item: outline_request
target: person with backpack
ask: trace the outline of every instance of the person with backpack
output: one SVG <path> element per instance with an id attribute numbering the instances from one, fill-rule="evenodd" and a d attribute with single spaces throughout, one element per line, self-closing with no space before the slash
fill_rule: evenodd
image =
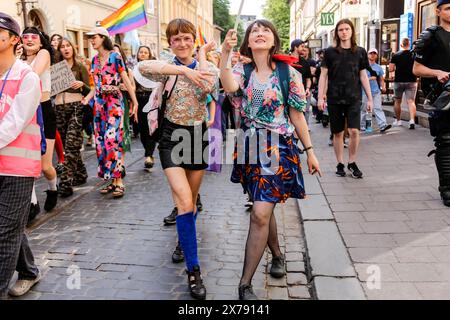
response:
<path id="1" fill-rule="evenodd" d="M 41 275 L 34 262 L 34 258 L 27 239 L 25 228 L 30 208 L 32 191 L 34 182 L 41 174 L 41 131 L 37 119 L 37 112 L 42 94 L 39 76 L 24 62 L 16 58 L 15 51 L 20 41 L 20 26 L 12 17 L 0 11 L 0 300 L 7 299 L 8 291 L 11 296 L 21 296 L 27 293 L 40 279 Z M 9 291 L 9 284 L 16 270 L 18 271 L 18 280 Z"/>
<path id="2" fill-rule="evenodd" d="M 166 34 L 169 45 L 175 57 L 169 62 L 147 60 L 139 63 L 139 72 L 144 76 L 155 82 L 164 83 L 164 93 L 159 118 L 159 148 L 161 163 L 168 180 L 177 209 L 175 213 L 179 242 L 175 250 L 174 255 L 183 251 L 185 260 L 190 293 L 193 298 L 202 300 L 206 298 L 206 289 L 203 282 L 197 248 L 196 227 L 196 221 L 199 211 L 196 205 L 198 195 L 208 163 L 204 156 L 209 154 L 209 146 L 207 128 L 207 95 L 218 90 L 218 70 L 206 60 L 207 53 L 214 49 L 214 41 L 199 48 L 199 61 L 193 58 L 194 48 L 197 32 L 196 27 L 190 22 L 184 19 L 174 19 L 167 25 Z M 184 147 L 180 151 L 180 142 Z M 173 142 L 174 137 L 179 140 Z"/>
<path id="3" fill-rule="evenodd" d="M 416 42 L 414 50 L 415 54 L 415 60 L 413 69 L 413 73 L 417 76 L 421 77 L 421 87 L 426 97 L 427 97 L 433 105 L 444 90 L 450 91 L 450 4 L 450 0 L 439 0 L 437 6 L 436 13 L 440 20 L 440 25 L 431 27 L 424 31 Z M 431 154 L 435 153 L 435 160 L 439 177 L 439 189 L 444 205 L 450 207 L 450 111 L 446 110 L 435 110 L 430 117 L 430 123 L 431 133 L 435 138 L 435 143 L 436 149 Z"/>
<path id="4" fill-rule="evenodd" d="M 285 276 L 285 259 L 279 246 L 274 208 L 277 204 L 286 202 L 290 198 L 304 199 L 305 191 L 300 163 L 300 149 L 294 141 L 294 131 L 298 134 L 305 149 L 309 172 L 313 174 L 321 172 L 311 141 L 304 113 L 306 106 L 306 96 L 300 73 L 286 63 L 295 63 L 297 59 L 276 55 L 280 50 L 281 41 L 274 25 L 266 20 L 255 20 L 247 29 L 240 52 L 251 59 L 251 63 L 244 66 L 241 62 L 232 70 L 228 68 L 227 63 L 231 51 L 237 44 L 237 30 L 228 31 L 222 50 L 221 81 L 226 92 L 240 97 L 241 128 L 242 134 L 238 135 L 234 166 L 231 180 L 235 183 L 241 183 L 244 189 L 252 195 L 253 205 L 250 221 L 250 228 L 246 246 L 244 267 L 238 290 L 240 300 L 257 300 L 252 285 L 252 279 L 268 244 L 273 256 L 270 274 L 277 278 Z M 267 166 L 261 159 L 268 156 L 277 162 Z M 248 139 L 255 142 L 254 136 L 258 142 L 245 145 L 244 141 Z M 255 152 L 259 160 L 254 161 Z M 241 150 L 243 144 L 245 151 Z"/>
<path id="5" fill-rule="evenodd" d="M 388 125 L 385 114 L 382 108 L 382 98 L 381 94 L 386 92 L 386 86 L 384 78 L 384 71 L 381 66 L 377 63 L 378 59 L 378 51 L 375 47 L 368 50 L 369 57 L 368 55 L 370 67 L 366 70 L 370 81 L 370 87 L 373 99 L 373 110 L 375 114 L 376 120 L 381 133 L 384 133 L 393 127 L 389 123 Z M 365 93 L 363 91 L 363 96 L 361 112 L 361 131 L 366 131 L 366 116 L 372 117 L 372 113 L 367 113 L 368 106 L 367 105 L 368 99 Z"/>
<path id="6" fill-rule="evenodd" d="M 323 112 L 325 105 L 325 95 L 327 101 L 331 130 L 333 134 L 333 142 L 336 158 L 338 162 L 336 175 L 342 177 L 346 176 L 344 161 L 344 134 L 347 125 L 350 136 L 348 169 L 354 179 L 362 179 L 363 175 L 356 162 L 360 139 L 362 88 L 365 92 L 367 97 L 367 111 L 371 114 L 373 107 L 373 100 L 368 76 L 366 70 L 369 66 L 367 54 L 365 49 L 357 45 L 354 25 L 350 19 L 341 19 L 335 27 L 335 40 L 336 46 L 329 47 L 325 52 L 319 84 L 318 107 Z"/>

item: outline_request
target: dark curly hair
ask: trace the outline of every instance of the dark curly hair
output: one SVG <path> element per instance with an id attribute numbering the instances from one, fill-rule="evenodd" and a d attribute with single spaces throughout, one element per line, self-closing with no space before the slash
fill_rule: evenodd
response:
<path id="1" fill-rule="evenodd" d="M 39 35 L 42 46 L 40 50 L 44 49 L 48 51 L 50 55 L 51 59 L 51 65 L 52 65 L 56 62 L 55 59 L 55 53 L 53 47 L 51 46 L 51 42 L 49 36 L 45 33 L 39 30 L 38 28 L 34 27 L 28 27 L 26 28 L 25 28 L 22 34 L 25 34 L 30 33 Z"/>

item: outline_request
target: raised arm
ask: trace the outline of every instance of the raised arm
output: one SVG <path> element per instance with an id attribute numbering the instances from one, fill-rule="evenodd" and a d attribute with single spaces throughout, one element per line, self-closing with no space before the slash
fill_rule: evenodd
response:
<path id="1" fill-rule="evenodd" d="M 227 66 L 229 59 L 231 53 L 234 47 L 237 46 L 237 34 L 236 30 L 229 30 L 223 44 L 222 49 L 222 54 L 220 72 L 220 78 L 225 92 L 230 93 L 236 93 L 239 89 L 239 85 L 233 75 L 232 69 Z"/>

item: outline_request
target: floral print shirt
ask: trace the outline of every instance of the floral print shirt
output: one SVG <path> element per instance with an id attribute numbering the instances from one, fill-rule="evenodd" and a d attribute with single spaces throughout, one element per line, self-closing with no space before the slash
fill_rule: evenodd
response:
<path id="1" fill-rule="evenodd" d="M 208 120 L 207 103 L 208 94 L 218 91 L 218 81 L 214 78 L 214 84 L 208 84 L 206 90 L 201 88 L 194 84 L 191 80 L 184 76 L 179 76 L 172 94 L 168 101 L 165 116 L 169 121 L 178 125 L 187 126 L 192 126 L 200 124 Z M 158 61 L 152 61 L 144 61 L 139 64 L 142 75 L 155 82 L 165 83 L 169 76 L 158 74 L 157 70 L 160 70 L 168 62 Z M 209 68 L 208 71 L 212 73 L 218 78 L 218 69 L 213 64 L 208 63 Z M 199 70 L 199 63 L 197 63 L 195 70 Z M 173 61 L 168 63 L 175 65 Z"/>
<path id="2" fill-rule="evenodd" d="M 241 121 L 247 128 L 264 128 L 282 135 L 290 136 L 294 133 L 295 129 L 289 118 L 285 103 L 283 103 L 283 96 L 276 69 L 272 74 L 267 84 L 260 83 L 256 76 L 256 71 L 253 72 L 248 83 L 248 87 L 245 89 L 245 76 L 243 63 L 238 63 L 233 70 L 234 77 L 238 82 L 240 89 L 233 98 L 233 105 L 239 106 L 242 119 Z M 289 95 L 287 105 L 303 113 L 306 107 L 306 97 L 300 73 L 290 66 Z"/>
<path id="3" fill-rule="evenodd" d="M 93 59 L 92 66 L 92 70 L 96 91 L 96 95 L 100 96 L 106 91 L 112 91 L 117 89 L 122 81 L 121 74 L 125 69 L 124 63 L 121 57 L 118 53 L 111 52 L 108 61 L 102 68 L 98 54 Z"/>

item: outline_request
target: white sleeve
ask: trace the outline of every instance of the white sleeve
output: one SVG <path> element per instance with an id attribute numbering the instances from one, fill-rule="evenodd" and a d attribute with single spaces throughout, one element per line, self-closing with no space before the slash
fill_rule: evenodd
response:
<path id="1" fill-rule="evenodd" d="M 10 109 L 0 121 L 0 149 L 2 149 L 14 141 L 27 126 L 35 115 L 41 99 L 41 92 L 40 79 L 34 72 L 30 72 L 25 76 L 18 93 L 14 98 Z"/>

